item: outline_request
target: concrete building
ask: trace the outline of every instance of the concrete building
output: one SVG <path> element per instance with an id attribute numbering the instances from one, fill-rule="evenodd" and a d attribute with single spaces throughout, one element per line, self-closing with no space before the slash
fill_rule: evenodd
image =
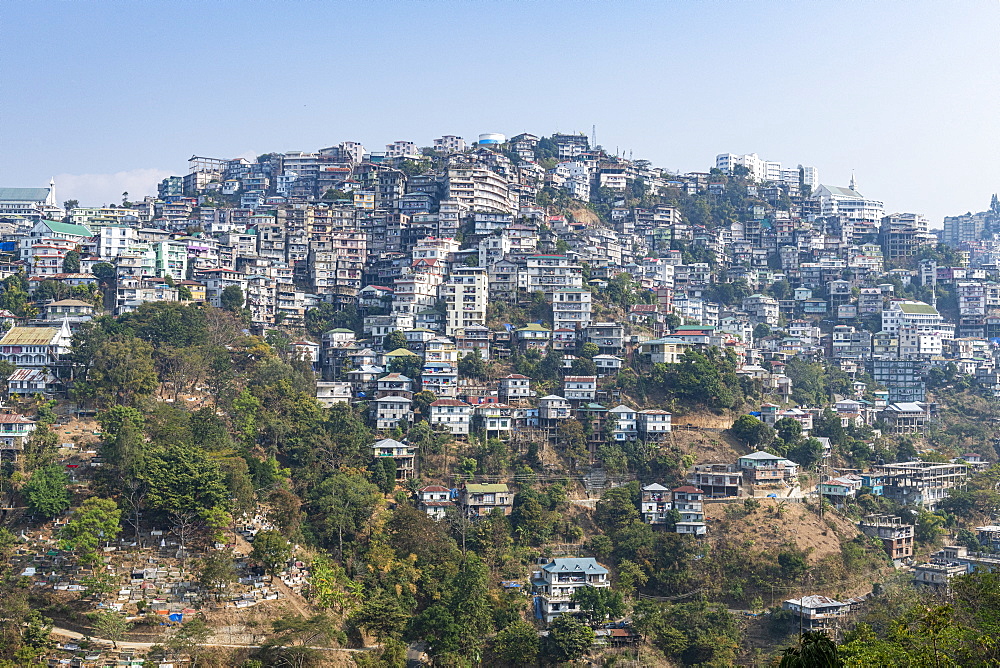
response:
<path id="1" fill-rule="evenodd" d="M 913 552 L 914 525 L 903 523 L 900 517 L 874 514 L 863 517 L 858 524 L 859 528 L 865 535 L 880 539 L 883 543 L 886 553 L 892 560 L 897 562 L 912 556 Z"/>
<path id="2" fill-rule="evenodd" d="M 581 288 L 560 288 L 551 293 L 553 317 L 553 326 L 554 330 L 565 329 L 582 329 L 591 323 L 592 293 L 588 290 Z"/>
<path id="3" fill-rule="evenodd" d="M 578 603 L 572 599 L 577 589 L 584 587 L 594 587 L 601 588 L 610 587 L 609 571 L 593 558 L 554 558 L 532 574 L 533 590 L 540 598 L 540 618 L 549 624 L 562 614 L 576 614 L 579 610 Z"/>
<path id="4" fill-rule="evenodd" d="M 447 316 L 445 334 L 454 337 L 459 331 L 469 327 L 485 327 L 489 289 L 489 279 L 487 269 L 480 267 L 456 267 L 451 273 L 447 282 L 441 286 L 441 294 L 446 302 Z"/>
<path id="5" fill-rule="evenodd" d="M 375 458 L 392 458 L 396 464 L 396 480 L 407 480 L 414 477 L 415 465 L 415 456 L 416 446 L 400 442 L 393 439 L 382 439 L 371 446 Z"/>
<path id="6" fill-rule="evenodd" d="M 436 429 L 440 429 L 455 436 L 469 435 L 473 409 L 472 406 L 463 401 L 456 399 L 438 399 L 430 404 L 430 425 Z"/>

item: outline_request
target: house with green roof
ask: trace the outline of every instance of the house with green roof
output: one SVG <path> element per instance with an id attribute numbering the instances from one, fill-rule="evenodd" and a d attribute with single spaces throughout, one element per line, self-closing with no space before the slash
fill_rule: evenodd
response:
<path id="1" fill-rule="evenodd" d="M 513 496 L 507 485 L 503 483 L 493 484 L 484 484 L 468 483 L 462 488 L 459 499 L 459 503 L 469 517 L 476 518 L 488 516 L 494 509 L 498 509 L 505 515 L 510 515 L 512 511 L 512 502 Z"/>
<path id="2" fill-rule="evenodd" d="M 546 349 L 552 336 L 552 330 L 536 323 L 532 323 L 516 330 L 515 334 L 518 345 L 525 349 Z"/>
<path id="3" fill-rule="evenodd" d="M 52 274 L 62 272 L 62 260 L 69 251 L 75 250 L 94 236 L 91 230 L 86 226 L 49 220 L 39 220 L 32 228 L 29 234 L 20 239 L 20 255 L 30 269 L 32 274 Z"/>
<path id="4" fill-rule="evenodd" d="M 890 301 L 889 306 L 883 309 L 882 316 L 882 331 L 896 334 L 902 328 L 921 327 L 925 326 L 936 327 L 942 326 L 944 320 L 935 307 L 924 302 L 899 299 Z"/>

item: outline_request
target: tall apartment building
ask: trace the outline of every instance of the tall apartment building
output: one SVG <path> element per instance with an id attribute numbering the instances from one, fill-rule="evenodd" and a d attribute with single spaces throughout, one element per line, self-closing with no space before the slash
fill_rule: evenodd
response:
<path id="1" fill-rule="evenodd" d="M 511 194 L 507 179 L 491 170 L 478 166 L 466 164 L 449 167 L 445 186 L 445 198 L 468 206 L 471 211 L 509 213 L 516 213 L 518 209 L 516 199 Z"/>
<path id="2" fill-rule="evenodd" d="M 553 326 L 554 330 L 565 329 L 574 329 L 583 328 L 590 324 L 592 309 L 592 293 L 588 290 L 581 288 L 560 288 L 551 293 L 553 316 Z"/>
<path id="3" fill-rule="evenodd" d="M 928 232 L 928 221 L 923 215 L 912 213 L 893 213 L 882 218 L 880 230 L 880 240 L 883 256 L 887 261 L 915 255 L 920 246 L 935 241 L 934 235 Z"/>
<path id="4" fill-rule="evenodd" d="M 795 167 L 783 168 L 780 162 L 762 159 L 756 153 L 740 155 L 725 153 L 716 156 L 716 168 L 727 173 L 732 173 L 733 167 L 742 166 L 747 169 L 752 179 L 759 182 L 780 182 L 797 185 L 801 180 L 803 184 L 812 188 L 819 186 L 818 170 L 814 167 Z"/>
<path id="5" fill-rule="evenodd" d="M 436 152 L 448 154 L 453 153 L 460 153 L 466 151 L 466 142 L 462 137 L 449 135 L 446 135 L 434 140 L 433 147 Z"/>
<path id="6" fill-rule="evenodd" d="M 968 213 L 963 215 L 945 217 L 943 223 L 943 229 L 938 232 L 938 237 L 941 242 L 953 247 L 957 247 L 971 243 L 981 238 L 985 228 L 987 217 L 986 211 L 974 214 Z"/>
<path id="7" fill-rule="evenodd" d="M 888 401 L 894 403 L 920 402 L 924 401 L 926 388 L 923 378 L 921 361 L 910 359 L 872 359 L 871 364 L 872 377 L 876 382 L 885 386 L 889 392 Z"/>
<path id="8" fill-rule="evenodd" d="M 441 286 L 441 295 L 445 299 L 447 311 L 446 335 L 453 336 L 459 331 L 467 327 L 485 326 L 489 286 L 488 271 L 483 267 L 456 267 L 450 274 L 448 281 Z"/>
<path id="9" fill-rule="evenodd" d="M 556 133 L 550 136 L 550 140 L 558 147 L 558 158 L 562 160 L 575 158 L 587 152 L 590 148 L 589 138 L 583 134 L 566 134 Z"/>
<path id="10" fill-rule="evenodd" d="M 534 255 L 526 258 L 526 273 L 527 283 L 526 287 L 529 292 L 542 291 L 548 294 L 562 288 L 581 288 L 583 280 L 581 266 L 572 262 L 567 256 L 557 255 Z"/>

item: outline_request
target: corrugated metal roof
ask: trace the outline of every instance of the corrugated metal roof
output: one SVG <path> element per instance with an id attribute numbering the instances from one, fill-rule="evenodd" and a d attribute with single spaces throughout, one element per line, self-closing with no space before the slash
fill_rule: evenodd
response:
<path id="1" fill-rule="evenodd" d="M 59 334 L 60 330 L 58 328 L 46 327 L 22 327 L 18 326 L 9 330 L 0 341 L 0 346 L 7 345 L 50 345 Z"/>
<path id="2" fill-rule="evenodd" d="M 25 201 L 44 202 L 47 198 L 49 194 L 49 188 L 0 188 L 0 200 L 5 201 Z"/>
<path id="3" fill-rule="evenodd" d="M 492 493 L 506 493 L 510 491 L 507 485 L 502 483 L 498 484 L 483 484 L 467 483 L 465 487 L 466 492 L 471 494 Z"/>

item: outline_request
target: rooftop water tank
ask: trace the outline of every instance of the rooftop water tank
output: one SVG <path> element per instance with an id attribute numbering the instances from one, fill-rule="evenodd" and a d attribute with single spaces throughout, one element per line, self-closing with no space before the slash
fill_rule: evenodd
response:
<path id="1" fill-rule="evenodd" d="M 478 144 L 501 144 L 505 142 L 506 138 L 503 134 L 493 133 L 484 133 L 479 135 Z"/>

